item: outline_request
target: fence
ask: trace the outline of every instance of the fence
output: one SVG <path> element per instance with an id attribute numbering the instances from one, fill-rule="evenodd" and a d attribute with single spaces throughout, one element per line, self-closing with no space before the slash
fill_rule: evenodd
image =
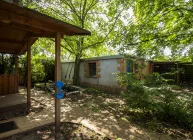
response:
<path id="1" fill-rule="evenodd" d="M 3 74 L 5 75 L 0 75 L 0 95 L 10 94 L 13 93 L 17 93 L 18 91 L 18 75 L 10 74 Z"/>

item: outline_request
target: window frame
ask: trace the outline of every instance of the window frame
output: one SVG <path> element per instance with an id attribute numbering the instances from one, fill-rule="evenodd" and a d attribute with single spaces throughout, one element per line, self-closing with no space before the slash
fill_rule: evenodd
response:
<path id="1" fill-rule="evenodd" d="M 84 70 L 85 72 L 84 77 L 89 78 L 100 78 L 101 77 L 99 73 L 100 73 L 100 61 L 96 60 L 89 60 L 85 61 L 85 65 L 84 63 L 85 69 Z M 96 65 L 96 75 L 94 76 L 90 75 L 90 71 L 89 66 L 90 63 L 95 63 Z"/>
<path id="2" fill-rule="evenodd" d="M 88 62 L 88 77 L 95 78 L 97 78 L 97 65 L 96 61 L 90 61 L 92 62 Z M 90 64 L 95 64 L 95 75 L 91 75 Z"/>

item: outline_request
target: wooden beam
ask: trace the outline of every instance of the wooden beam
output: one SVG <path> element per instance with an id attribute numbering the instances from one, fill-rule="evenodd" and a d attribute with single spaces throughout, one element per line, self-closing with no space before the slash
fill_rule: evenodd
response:
<path id="1" fill-rule="evenodd" d="M 53 25 L 54 24 L 46 23 L 45 21 L 41 21 L 37 20 L 36 19 L 31 17 L 31 18 L 18 14 L 8 11 L 4 10 L 0 10 L 0 22 L 3 23 L 5 22 L 3 21 L 8 21 L 8 23 L 12 23 L 13 22 L 21 24 L 27 26 L 34 28 L 40 29 L 51 32 L 61 32 L 61 27 L 57 26 L 57 24 Z M 72 31 L 68 28 L 67 27 L 65 31 L 66 35 L 72 35 L 74 34 L 73 31 Z M 68 26 L 70 26 L 69 24 Z"/>
<path id="2" fill-rule="evenodd" d="M 0 39 L 0 43 L 12 44 L 21 45 L 22 45 L 23 42 L 14 40 L 4 39 Z"/>
<path id="3" fill-rule="evenodd" d="M 24 7 L 16 6 L 12 4 L 2 1 L 0 1 L 0 8 L 1 10 L 7 12 L 5 13 L 0 12 L 0 17 L 1 21 L 3 21 L 8 24 L 11 20 L 12 23 L 12 18 L 17 19 L 17 21 L 27 21 L 27 24 L 30 24 L 35 22 L 29 20 L 34 20 L 39 21 L 38 23 L 44 22 L 44 23 L 46 30 L 49 29 L 50 29 L 54 32 L 58 32 L 63 33 L 66 35 L 91 35 L 91 32 L 88 31 L 78 27 L 61 21 L 41 13 Z M 38 26 L 40 25 L 35 24 Z M 25 19 L 27 18 L 28 20 Z M 32 27 L 31 24 L 30 26 Z M 18 16 L 15 16 L 16 15 Z M 23 18 L 24 17 L 26 18 Z"/>
<path id="4" fill-rule="evenodd" d="M 18 52 L 13 50 L 9 50 L 3 49 L 4 50 L 0 49 L 0 53 L 11 54 L 18 54 Z"/>
<path id="5" fill-rule="evenodd" d="M 61 63 L 60 61 L 61 49 L 60 45 L 61 41 L 61 34 L 59 33 L 57 33 L 55 40 L 55 81 L 57 81 L 61 80 Z M 59 140 L 61 136 L 60 125 L 61 125 L 60 120 L 60 99 L 55 98 L 55 139 L 58 140 Z M 58 93 L 58 89 L 56 87 L 55 89 L 55 93 Z"/>
<path id="6" fill-rule="evenodd" d="M 23 54 L 27 49 L 27 45 L 28 43 L 31 47 L 33 44 L 38 38 L 32 38 L 30 35 L 30 41 L 25 40 L 27 41 L 25 41 L 23 46 L 20 50 L 18 54 Z"/>
<path id="7" fill-rule="evenodd" d="M 0 44 L 0 53 L 7 53 L 14 54 L 18 54 L 19 51 L 21 47 L 16 45 L 15 47 L 9 47 L 6 45 L 7 46 Z M 13 48 L 14 48 L 14 49 L 13 50 Z"/>
<path id="8" fill-rule="evenodd" d="M 37 37 L 35 38 L 39 37 L 52 38 L 56 37 L 55 36 L 55 33 L 31 33 L 30 36 L 33 37 Z"/>
<path id="9" fill-rule="evenodd" d="M 32 27 L 30 26 L 17 23 L 11 22 L 9 24 L 1 23 L 0 21 L 0 25 L 1 27 L 5 27 L 13 29 L 22 32 L 20 31 L 27 33 L 27 32 L 43 34 L 50 33 L 49 31 L 48 33 L 48 31 L 37 28 Z"/>
<path id="10" fill-rule="evenodd" d="M 31 96 L 31 91 L 30 93 L 31 89 L 31 49 L 30 38 L 28 38 L 27 49 L 27 102 L 28 110 L 31 106 L 31 98 L 30 100 Z"/>

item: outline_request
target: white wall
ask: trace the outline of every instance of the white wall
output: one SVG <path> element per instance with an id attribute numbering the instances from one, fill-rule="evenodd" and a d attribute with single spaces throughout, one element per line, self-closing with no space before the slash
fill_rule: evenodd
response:
<path id="1" fill-rule="evenodd" d="M 61 76 L 62 80 L 72 81 L 74 73 L 74 62 L 62 62 L 61 65 Z"/>
<path id="2" fill-rule="evenodd" d="M 110 86 L 119 87 L 116 80 L 115 74 L 112 73 L 120 72 L 117 69 L 117 68 L 119 65 L 117 61 L 117 59 L 108 59 L 106 60 L 98 60 L 100 63 L 100 70 L 99 75 L 100 73 L 100 78 L 92 78 L 88 77 L 90 78 L 84 76 L 85 72 L 84 71 L 84 63 L 86 62 L 81 62 L 80 69 L 80 82 L 84 83 L 88 83 L 92 84 L 101 85 Z"/>

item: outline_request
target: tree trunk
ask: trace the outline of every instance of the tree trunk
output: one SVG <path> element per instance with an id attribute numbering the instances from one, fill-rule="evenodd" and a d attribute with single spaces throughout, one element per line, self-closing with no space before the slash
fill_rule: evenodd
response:
<path id="1" fill-rule="evenodd" d="M 75 59 L 74 72 L 73 81 L 73 85 L 78 85 L 76 86 L 80 85 L 79 77 L 80 65 L 80 61 L 82 54 L 82 50 L 81 49 L 84 43 L 84 38 L 81 38 L 80 41 L 77 42 L 77 47 L 78 53 L 76 55 Z"/>
<path id="2" fill-rule="evenodd" d="M 73 81 L 73 85 L 79 85 L 80 83 L 79 82 L 79 78 L 80 64 L 80 56 L 78 55 L 76 55 L 74 68 L 74 72 Z"/>

